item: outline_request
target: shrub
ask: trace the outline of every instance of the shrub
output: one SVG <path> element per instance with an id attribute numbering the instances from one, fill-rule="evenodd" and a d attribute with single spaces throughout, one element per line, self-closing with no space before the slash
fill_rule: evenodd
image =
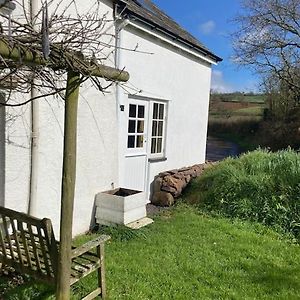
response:
<path id="1" fill-rule="evenodd" d="M 253 221 L 257 221 L 284 231 L 293 233 L 298 238 L 300 238 L 300 155 L 292 150 L 288 150 L 272 153 L 265 150 L 257 150 L 243 155 L 236 159 L 230 158 L 223 161 L 216 166 L 207 170 L 201 177 L 192 182 L 190 187 L 185 195 L 185 199 L 190 199 L 194 203 L 198 203 L 200 207 L 213 212 L 221 213 L 230 217 L 236 217 Z"/>

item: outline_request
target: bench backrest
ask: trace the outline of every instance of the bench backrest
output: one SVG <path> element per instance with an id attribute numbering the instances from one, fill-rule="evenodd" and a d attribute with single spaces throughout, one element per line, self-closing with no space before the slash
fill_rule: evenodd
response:
<path id="1" fill-rule="evenodd" d="M 54 236 L 51 220 L 47 219 L 40 219 L 9 209 L 0 206 L 0 262 L 13 267 L 17 271 L 21 273 L 25 273 L 54 284 L 57 271 L 58 249 L 58 245 Z"/>

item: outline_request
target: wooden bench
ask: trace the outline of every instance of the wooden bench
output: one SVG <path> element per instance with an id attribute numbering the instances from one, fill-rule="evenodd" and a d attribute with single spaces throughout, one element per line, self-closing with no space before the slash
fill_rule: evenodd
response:
<path id="1" fill-rule="evenodd" d="M 38 280 L 55 285 L 56 285 L 59 244 L 55 239 L 52 226 L 51 219 L 40 219 L 9 209 L 0 206 L 0 264 L 11 266 L 18 272 L 30 275 Z M 71 286 L 82 278 L 97 270 L 98 272 L 98 287 L 84 298 L 84 300 L 94 299 L 95 297 L 100 296 L 104 299 L 106 296 L 104 258 L 104 243 L 111 237 L 103 235 L 77 248 L 72 247 L 72 262 L 70 284 Z M 96 253 L 90 251 L 96 247 Z"/>

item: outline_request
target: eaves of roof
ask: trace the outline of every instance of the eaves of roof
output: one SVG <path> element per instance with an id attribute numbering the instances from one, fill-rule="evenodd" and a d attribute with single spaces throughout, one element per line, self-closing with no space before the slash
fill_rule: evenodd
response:
<path id="1" fill-rule="evenodd" d="M 125 18 L 136 20 L 140 22 L 153 29 L 157 29 L 178 42 L 198 52 L 202 55 L 207 56 L 211 59 L 216 62 L 222 61 L 222 58 L 216 55 L 201 43 L 171 18 L 167 15 L 149 0 L 120 0 L 116 1 L 118 5 L 117 9 L 119 14 L 120 14 Z"/>

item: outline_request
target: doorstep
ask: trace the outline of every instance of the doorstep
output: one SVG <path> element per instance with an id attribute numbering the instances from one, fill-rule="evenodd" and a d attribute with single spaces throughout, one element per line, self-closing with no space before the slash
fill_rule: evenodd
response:
<path id="1" fill-rule="evenodd" d="M 139 229 L 148 225 L 152 224 L 154 222 L 151 218 L 145 217 L 141 219 L 130 223 L 125 226 L 132 229 Z"/>

